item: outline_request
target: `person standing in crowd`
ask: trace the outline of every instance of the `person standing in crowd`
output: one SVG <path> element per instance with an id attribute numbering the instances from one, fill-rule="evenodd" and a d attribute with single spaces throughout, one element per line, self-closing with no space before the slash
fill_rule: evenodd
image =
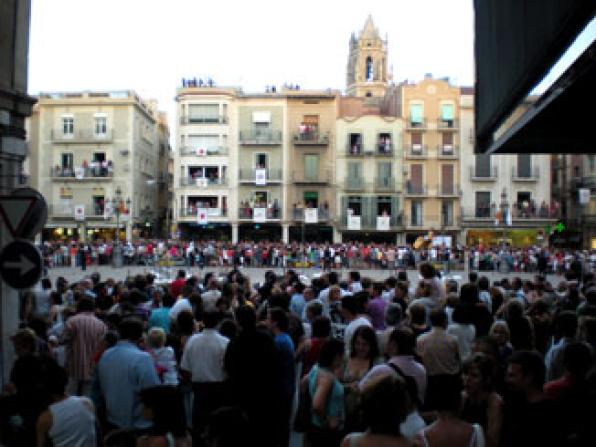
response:
<path id="1" fill-rule="evenodd" d="M 80 297 L 77 303 L 77 314 L 66 321 L 61 339 L 66 346 L 66 365 L 69 376 L 67 389 L 69 394 L 73 395 L 90 396 L 94 369 L 94 356 L 101 346 L 102 341 L 107 331 L 107 325 L 94 315 L 94 301 L 87 297 Z"/>
<path id="2" fill-rule="evenodd" d="M 344 342 L 346 349 L 347 356 L 351 355 L 352 339 L 357 328 L 361 326 L 366 326 L 373 327 L 368 319 L 362 315 L 362 306 L 358 303 L 363 301 L 366 302 L 369 296 L 368 293 L 363 291 L 355 295 L 346 295 L 341 300 L 341 313 L 343 318 L 347 323 L 344 333 Z"/>
<path id="3" fill-rule="evenodd" d="M 371 321 L 372 325 L 375 330 L 383 330 L 385 327 L 384 316 L 385 318 L 385 309 L 387 305 L 387 301 L 382 298 L 384 287 L 383 283 L 375 282 L 373 285 L 373 292 L 372 299 L 368 300 L 367 311 L 368 315 L 371 317 Z"/>
<path id="4" fill-rule="evenodd" d="M 182 292 L 182 288 L 186 283 L 186 273 L 183 269 L 179 270 L 176 278 L 170 285 L 170 292 L 172 296 L 176 299 L 179 297 Z"/>
<path id="5" fill-rule="evenodd" d="M 545 357 L 546 371 L 546 376 L 545 380 L 550 382 L 562 378 L 564 370 L 563 361 L 565 347 L 576 340 L 578 326 L 578 322 L 576 314 L 570 311 L 563 311 L 556 316 L 554 321 L 555 329 L 555 336 L 559 339 L 551 347 L 548 351 Z"/>
<path id="6" fill-rule="evenodd" d="M 219 313 L 215 311 L 208 311 L 203 314 L 203 331 L 192 336 L 185 345 L 180 366 L 184 380 L 191 381 L 194 396 L 193 403 L 193 437 L 197 443 L 201 438 L 210 413 L 227 402 L 227 394 L 226 375 L 223 362 L 229 339 L 217 333 L 216 327 L 219 322 Z"/>
<path id="7" fill-rule="evenodd" d="M 173 348 L 169 346 L 165 346 L 166 338 L 165 331 L 159 327 L 154 327 L 149 330 L 147 338 L 147 351 L 151 356 L 154 362 L 156 370 L 162 384 L 166 385 L 177 386 L 178 384 L 178 373 L 176 367 L 176 363 L 175 354 Z"/>
<path id="8" fill-rule="evenodd" d="M 139 319 L 132 317 L 127 317 L 119 325 L 120 339 L 115 346 L 105 351 L 102 355 L 97 366 L 92 396 L 96 407 L 105 404 L 107 424 L 108 429 L 128 429 L 140 431 L 147 430 L 152 423 L 143 417 L 140 399 L 140 392 L 144 389 L 159 385 L 160 381 L 150 355 L 139 348 L 138 344 L 142 338 L 143 332 L 143 324 Z"/>

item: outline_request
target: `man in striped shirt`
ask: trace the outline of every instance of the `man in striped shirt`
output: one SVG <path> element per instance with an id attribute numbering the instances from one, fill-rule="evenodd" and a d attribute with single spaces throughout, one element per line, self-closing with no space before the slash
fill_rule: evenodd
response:
<path id="1" fill-rule="evenodd" d="M 67 388 L 69 394 L 89 396 L 90 394 L 94 367 L 93 356 L 99 349 L 107 328 L 105 324 L 94 315 L 94 303 L 92 299 L 82 295 L 77 302 L 77 314 L 66 321 L 64 333 L 62 339 L 67 351 L 66 362 L 66 368 L 69 374 L 69 382 Z"/>

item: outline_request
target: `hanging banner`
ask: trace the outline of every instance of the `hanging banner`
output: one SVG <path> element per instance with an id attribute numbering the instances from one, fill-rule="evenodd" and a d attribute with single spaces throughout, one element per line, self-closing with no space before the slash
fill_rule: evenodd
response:
<path id="1" fill-rule="evenodd" d="M 254 208 L 253 211 L 253 221 L 259 223 L 266 222 L 267 214 L 267 208 Z"/>
<path id="2" fill-rule="evenodd" d="M 380 231 L 389 231 L 390 229 L 390 216 L 377 216 L 377 230 Z"/>
<path id="3" fill-rule="evenodd" d="M 304 222 L 307 224 L 317 224 L 318 222 L 318 209 L 316 208 L 308 208 L 304 209 Z"/>
<path id="4" fill-rule="evenodd" d="M 77 180 L 81 180 L 84 179 L 85 169 L 82 167 L 77 167 L 74 169 L 75 173 L 75 177 Z"/>
<path id="5" fill-rule="evenodd" d="M 361 216 L 350 215 L 349 214 L 347 224 L 348 222 L 348 230 L 357 230 L 357 231 L 361 229 Z"/>
<path id="6" fill-rule="evenodd" d="M 263 186 L 261 185 L 266 185 L 267 181 L 266 169 L 256 169 L 255 172 L 255 184 L 258 185 Z"/>
<path id="7" fill-rule="evenodd" d="M 112 217 L 114 209 L 113 211 L 113 207 L 112 204 L 110 201 L 106 201 L 105 205 L 104 206 L 104 219 L 108 220 L 109 219 Z"/>
<path id="8" fill-rule="evenodd" d="M 205 148 L 197 148 L 196 152 L 197 154 L 197 156 L 202 157 L 206 156 L 207 152 Z"/>
<path id="9" fill-rule="evenodd" d="M 85 219 L 85 206 L 83 205 L 75 205 L 74 210 L 74 217 L 75 221 L 84 221 Z"/>
<path id="10" fill-rule="evenodd" d="M 506 215 L 506 223 L 508 226 L 512 226 L 512 213 L 510 209 L 508 209 L 505 211 Z"/>
<path id="11" fill-rule="evenodd" d="M 208 214 L 207 209 L 203 208 L 198 208 L 197 211 L 197 220 L 198 224 L 203 225 L 207 224 L 208 222 Z"/>
<path id="12" fill-rule="evenodd" d="M 578 200 L 581 205 L 585 205 L 589 203 L 590 201 L 590 189 L 586 188 L 580 188 L 582 189 L 578 189 Z"/>
<path id="13" fill-rule="evenodd" d="M 205 178 L 197 178 L 195 179 L 196 185 L 197 187 L 202 188 L 206 188 L 208 184 L 208 180 Z"/>
<path id="14" fill-rule="evenodd" d="M 126 209 L 121 213 L 120 218 L 120 220 L 123 222 L 128 222 L 130 217 L 129 215 L 129 211 L 130 210 Z"/>

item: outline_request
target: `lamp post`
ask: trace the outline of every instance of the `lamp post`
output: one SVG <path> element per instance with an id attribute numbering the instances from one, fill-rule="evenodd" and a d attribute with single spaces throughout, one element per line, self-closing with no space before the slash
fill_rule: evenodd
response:
<path id="1" fill-rule="evenodd" d="M 122 203 L 122 194 L 121 190 L 118 186 L 115 192 L 115 196 L 111 200 L 112 208 L 116 216 L 116 228 L 114 244 L 112 256 L 112 263 L 113 267 L 118 268 L 122 267 L 123 262 L 122 259 L 122 252 L 120 244 L 119 232 L 120 216 L 120 210 Z M 130 199 L 127 199 L 126 202 L 127 207 L 131 206 L 130 205 Z"/>
<path id="2" fill-rule="evenodd" d="M 506 238 L 505 237 L 505 227 L 509 221 L 509 217 L 508 213 L 511 212 L 507 198 L 507 192 L 504 188 L 501 194 L 501 204 L 500 202 L 502 225 L 502 239 Z M 500 245 L 503 245 L 504 241 L 502 240 Z"/>

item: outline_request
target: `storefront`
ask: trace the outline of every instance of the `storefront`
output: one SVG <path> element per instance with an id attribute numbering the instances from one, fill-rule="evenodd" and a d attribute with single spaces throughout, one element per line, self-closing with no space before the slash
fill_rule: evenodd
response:
<path id="1" fill-rule="evenodd" d="M 487 247 L 494 246 L 498 246 L 503 243 L 510 245 L 516 248 L 522 248 L 543 244 L 543 230 L 535 229 L 475 229 L 467 231 L 466 242 L 466 246 L 483 246 Z"/>
<path id="2" fill-rule="evenodd" d="M 206 224 L 190 223 L 180 223 L 178 227 L 180 234 L 180 238 L 184 240 L 203 240 L 226 241 L 232 241 L 232 234 L 231 225 L 227 223 L 210 223 Z"/>
<path id="3" fill-rule="evenodd" d="M 282 240 L 282 228 L 280 224 L 251 223 L 252 224 L 239 224 L 239 240 L 264 241 L 264 240 L 277 242 Z"/>
<path id="4" fill-rule="evenodd" d="M 398 232 L 394 231 L 373 231 L 369 232 L 363 231 L 342 231 L 342 242 L 352 242 L 375 243 L 379 243 L 396 244 Z"/>
<path id="5" fill-rule="evenodd" d="M 305 242 L 330 243 L 333 241 L 333 228 L 334 227 L 316 224 L 306 224 L 304 227 L 304 239 L 302 236 L 302 226 L 290 226 L 289 231 L 289 242 L 301 242 L 303 239 Z"/>

